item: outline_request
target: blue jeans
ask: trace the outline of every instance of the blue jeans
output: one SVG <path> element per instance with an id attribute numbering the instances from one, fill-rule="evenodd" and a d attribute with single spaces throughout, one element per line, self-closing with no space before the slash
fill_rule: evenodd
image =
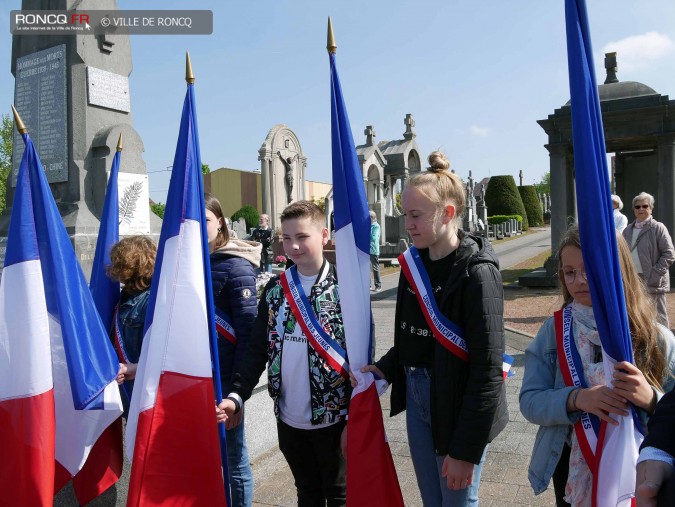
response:
<path id="1" fill-rule="evenodd" d="M 440 475 L 445 456 L 437 456 L 434 448 L 431 423 L 430 398 L 431 377 L 430 370 L 423 368 L 406 368 L 407 393 L 406 410 L 406 422 L 410 452 L 423 504 L 430 507 L 441 506 L 461 507 L 466 506 L 478 506 L 478 492 L 481 474 L 487 449 L 487 445 L 479 464 L 474 466 L 473 483 L 465 489 L 459 490 L 449 490 L 446 479 Z"/>
<path id="2" fill-rule="evenodd" d="M 229 507 L 251 507 L 252 505 L 254 487 L 253 480 L 245 438 L 244 418 L 242 418 L 242 422 L 236 427 L 226 432 L 227 457 L 232 505 Z"/>

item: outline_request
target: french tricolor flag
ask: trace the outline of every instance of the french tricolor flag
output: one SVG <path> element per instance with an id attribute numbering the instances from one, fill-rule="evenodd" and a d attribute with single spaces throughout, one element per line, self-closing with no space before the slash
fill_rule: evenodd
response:
<path id="1" fill-rule="evenodd" d="M 188 81 L 179 134 L 146 317 L 144 341 L 140 357 L 125 436 L 127 452 L 133 461 L 127 506 L 135 506 L 226 505 L 224 479 L 216 419 L 210 338 L 216 332 L 213 317 L 202 180 L 193 84 Z"/>
<path id="2" fill-rule="evenodd" d="M 347 505 L 354 506 L 366 505 L 388 507 L 404 505 L 391 453 L 386 438 L 376 383 L 372 373 L 360 373 L 361 367 L 372 363 L 372 319 L 370 301 L 370 219 L 363 181 L 335 63 L 335 46 L 330 18 L 328 24 L 328 47 L 330 63 L 331 87 L 332 164 L 336 255 L 340 297 L 350 368 L 359 383 L 353 391 L 349 409 L 347 459 Z"/>
<path id="3" fill-rule="evenodd" d="M 633 351 L 614 226 L 604 134 L 586 5 L 584 0 L 566 0 L 565 7 L 575 173 L 581 247 L 591 295 L 593 311 L 602 345 L 606 385 L 612 386 L 614 366 L 619 361 L 633 362 Z M 634 409 L 632 414 L 618 418 L 619 425 L 610 425 L 602 421 L 592 462 L 589 466 L 593 474 L 593 507 L 629 507 L 635 503 L 635 470 L 640 444 L 644 438 Z"/>
<path id="4" fill-rule="evenodd" d="M 119 365 L 93 302 L 90 292 L 55 203 L 36 150 L 15 111 L 18 126 L 26 145 L 19 172 L 9 231 L 3 274 L 0 284 L 0 446 L 3 458 L 0 462 L 0 490 L 7 505 L 53 505 L 53 495 L 80 471 L 94 448 L 98 448 L 97 456 L 104 461 L 92 463 L 92 470 L 105 470 L 109 465 L 108 441 L 98 441 L 103 432 L 121 416 L 122 406 L 116 380 Z M 82 503 L 92 498 L 88 484 L 74 482 L 75 492 Z"/>

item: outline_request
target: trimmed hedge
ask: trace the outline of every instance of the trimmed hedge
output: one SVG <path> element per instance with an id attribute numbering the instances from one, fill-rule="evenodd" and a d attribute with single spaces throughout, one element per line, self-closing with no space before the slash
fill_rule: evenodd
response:
<path id="1" fill-rule="evenodd" d="M 509 221 L 507 220 L 515 219 L 519 222 L 523 222 L 523 217 L 520 215 L 494 215 L 487 218 L 489 225 L 495 225 L 503 223 Z"/>
<path id="2" fill-rule="evenodd" d="M 237 211 L 230 217 L 233 222 L 238 221 L 240 217 L 243 217 L 246 223 L 247 231 L 259 225 L 259 214 L 256 208 L 250 205 L 245 205 Z"/>
<path id="3" fill-rule="evenodd" d="M 533 226 L 541 226 L 544 222 L 541 203 L 537 194 L 536 187 L 533 185 L 527 185 L 523 186 L 519 186 L 518 189 L 527 215 L 528 225 Z"/>
<path id="4" fill-rule="evenodd" d="M 524 205 L 515 183 L 513 176 L 509 175 L 491 176 L 485 194 L 485 199 L 488 211 L 492 216 L 503 215 L 519 215 L 523 218 L 522 223 L 523 232 L 528 229 L 528 225 L 527 216 Z"/>

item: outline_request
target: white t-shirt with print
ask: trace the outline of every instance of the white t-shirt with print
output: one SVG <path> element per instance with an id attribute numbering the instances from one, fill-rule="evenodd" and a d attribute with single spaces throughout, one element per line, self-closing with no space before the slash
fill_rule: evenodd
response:
<path id="1" fill-rule="evenodd" d="M 316 425 L 311 425 L 311 398 L 309 376 L 309 368 L 308 349 L 309 345 L 300 325 L 296 321 L 294 329 L 284 334 L 284 338 L 281 362 L 281 394 L 279 402 L 279 418 L 288 425 L 298 429 L 315 429 L 329 426 L 335 423 Z M 308 298 L 317 276 L 303 276 L 298 270 L 298 274 L 303 290 Z M 285 302 L 284 306 L 289 303 Z"/>

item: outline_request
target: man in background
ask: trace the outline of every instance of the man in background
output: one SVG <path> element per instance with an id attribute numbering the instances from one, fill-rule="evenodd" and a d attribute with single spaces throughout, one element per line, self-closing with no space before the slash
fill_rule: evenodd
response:
<path id="1" fill-rule="evenodd" d="M 260 268 L 261 272 L 271 272 L 272 267 L 272 258 L 273 254 L 272 249 L 272 231 L 269 225 L 269 217 L 266 213 L 259 216 L 259 224 L 258 228 L 254 229 L 252 235 L 252 240 L 261 243 L 262 245 Z"/>
<path id="2" fill-rule="evenodd" d="M 371 267 L 373 274 L 374 284 L 374 288 L 370 288 L 376 292 L 381 292 L 381 280 L 379 263 L 380 245 L 380 237 L 381 233 L 380 226 L 377 221 L 375 211 L 370 211 L 371 226 L 370 237 L 370 253 Z"/>

